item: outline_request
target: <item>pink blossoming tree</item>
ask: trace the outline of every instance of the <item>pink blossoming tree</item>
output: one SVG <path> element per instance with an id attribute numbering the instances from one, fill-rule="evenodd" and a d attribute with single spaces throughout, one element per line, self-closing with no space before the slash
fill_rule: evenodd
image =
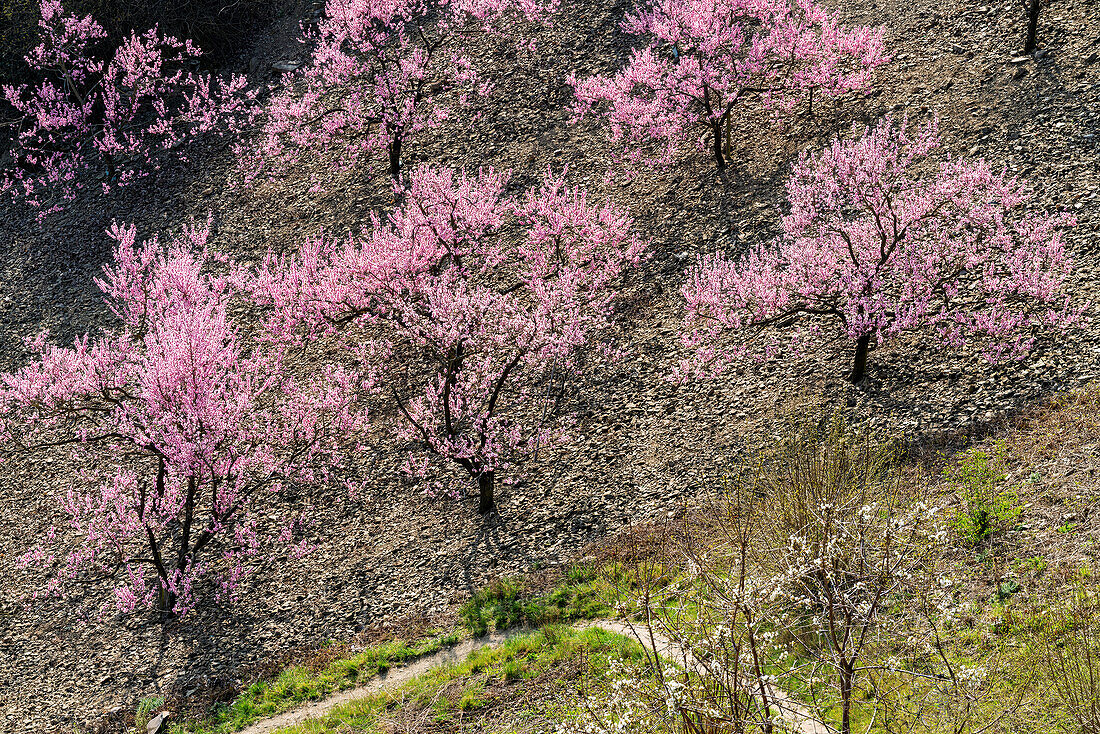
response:
<path id="1" fill-rule="evenodd" d="M 245 80 L 239 75 L 223 83 L 185 69 L 201 56 L 191 42 L 160 35 L 155 27 L 142 35 L 132 34 L 114 53 L 109 62 L 99 61 L 92 52 L 107 34 L 90 16 L 80 18 L 66 13 L 58 0 L 42 0 L 40 25 L 43 41 L 25 58 L 32 71 L 43 78 L 37 86 L 3 87 L 3 96 L 19 116 L 12 153 L 13 163 L 0 170 L 0 190 L 23 200 L 44 215 L 59 210 L 83 185 L 82 174 L 103 166 L 105 192 L 157 170 L 168 150 L 183 158 L 182 144 L 198 135 L 213 131 L 247 107 L 253 95 L 244 92 Z"/>
<path id="2" fill-rule="evenodd" d="M 341 467 L 337 437 L 355 433 L 352 405 L 358 390 L 352 374 L 334 369 L 315 382 L 296 379 L 285 370 L 278 349 L 249 347 L 226 313 L 230 295 L 225 279 L 207 274 L 206 229 L 192 229 L 166 247 L 154 240 L 136 245 L 134 228 L 115 227 L 116 261 L 97 282 L 122 325 L 118 333 L 81 337 L 70 349 L 47 345 L 43 334 L 36 343 L 40 359 L 16 373 L 3 375 L 0 398 L 9 453 L 66 446 L 79 464 L 89 469 L 59 496 L 70 527 L 50 534 L 51 541 L 27 553 L 23 562 L 49 572 L 48 593 L 62 594 L 86 581 L 113 584 L 113 602 L 121 612 L 143 607 L 184 615 L 195 603 L 194 582 L 207 575 L 217 580 L 221 594 L 232 594 L 263 545 L 255 510 L 274 512 L 273 501 L 284 484 L 319 484 L 335 478 Z"/>
<path id="3" fill-rule="evenodd" d="M 265 113 L 266 122 L 259 144 L 258 157 L 250 157 L 245 169 L 248 176 L 279 172 L 309 156 L 333 152 L 336 166 L 348 169 L 381 154 L 388 162 L 389 175 L 396 184 L 400 179 L 403 152 L 419 133 L 444 121 L 456 106 L 466 105 L 471 95 L 486 95 L 491 89 L 462 47 L 470 38 L 512 20 L 535 20 L 556 7 L 557 0 L 429 0 L 328 0 L 320 26 L 306 38 L 315 45 L 312 62 L 288 88 L 272 100 Z"/>
<path id="4" fill-rule="evenodd" d="M 1069 215 L 1048 215 L 1028 210 L 1029 196 L 1020 181 L 992 170 L 984 160 L 946 159 L 934 166 L 930 156 L 941 144 L 933 124 L 917 129 L 885 119 L 860 137 L 835 140 L 826 151 L 802 154 L 787 184 L 790 213 L 782 220 L 784 234 L 776 243 L 755 249 L 734 260 L 719 254 L 705 257 L 687 272 L 685 342 L 696 351 L 688 370 L 702 373 L 719 371 L 744 348 L 743 337 L 759 331 L 797 326 L 804 315 L 824 318 L 855 343 L 850 380 L 858 383 L 865 375 L 869 348 L 900 333 L 918 329 L 933 330 L 950 349 L 981 340 L 990 361 L 1023 356 L 1031 347 L 1039 329 L 1070 326 L 1081 314 L 1059 291 L 1071 268 L 1059 229 L 1074 223 Z"/>
<path id="5" fill-rule="evenodd" d="M 415 168 L 403 204 L 384 221 L 375 218 L 372 229 L 341 243 L 319 238 L 291 257 L 269 258 L 250 283 L 256 297 L 274 307 L 270 323 L 276 341 L 333 334 L 356 355 L 365 381 L 375 381 L 392 406 L 398 434 L 420 449 L 405 466 L 423 478 L 433 463 L 454 465 L 477 482 L 481 514 L 493 509 L 495 476 L 512 462 L 555 437 L 550 376 L 573 368 L 579 351 L 608 326 L 616 278 L 641 257 L 642 245 L 631 231 L 631 220 L 612 205 L 592 206 L 581 191 L 566 188 L 561 179 L 548 175 L 542 185 L 514 198 L 503 193 L 507 177 L 490 171 L 471 176 L 440 168 Z"/>
<path id="6" fill-rule="evenodd" d="M 800 98 L 811 97 L 815 89 L 830 97 L 868 88 L 873 68 L 885 62 L 881 30 L 842 27 L 834 16 L 810 0 L 645 0 L 645 7 L 627 19 L 623 28 L 648 40 L 648 47 L 635 51 L 628 65 L 612 77 L 597 76 L 581 81 L 573 77 L 578 118 L 596 110 L 608 118 L 612 138 L 623 143 L 629 165 L 667 163 L 676 147 L 694 138 L 704 150 L 708 145 L 720 171 L 726 168 L 731 150 L 731 129 L 736 116 L 768 110 L 779 115 L 789 113 Z"/>

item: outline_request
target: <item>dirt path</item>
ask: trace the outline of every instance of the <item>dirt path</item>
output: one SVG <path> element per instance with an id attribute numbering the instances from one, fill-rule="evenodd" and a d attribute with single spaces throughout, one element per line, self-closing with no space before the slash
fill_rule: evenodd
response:
<path id="1" fill-rule="evenodd" d="M 512 638 L 533 632 L 526 628 L 517 628 L 466 641 L 422 657 L 407 665 L 391 669 L 362 686 L 335 694 L 329 697 L 256 723 L 242 730 L 239 734 L 271 734 L 287 727 L 321 717 L 342 704 L 402 685 L 436 667 L 460 662 L 473 652 L 486 647 L 497 647 Z M 685 650 L 677 644 L 658 634 L 648 635 L 639 627 L 613 620 L 596 620 L 577 624 L 574 629 L 597 628 L 639 640 L 644 647 L 662 657 L 679 661 L 685 659 Z M 788 727 L 797 734 L 831 734 L 830 728 L 813 717 L 810 712 L 782 691 L 772 688 L 769 692 Z"/>
<path id="2" fill-rule="evenodd" d="M 242 730 L 239 734 L 268 734 L 290 726 L 321 717 L 342 704 L 391 688 L 397 687 L 439 666 L 461 662 L 472 652 L 485 647 L 497 647 L 509 639 L 532 632 L 524 627 L 500 632 L 495 632 L 483 637 L 465 641 L 419 658 L 409 664 L 393 668 L 362 686 L 347 690 L 258 722 Z"/>

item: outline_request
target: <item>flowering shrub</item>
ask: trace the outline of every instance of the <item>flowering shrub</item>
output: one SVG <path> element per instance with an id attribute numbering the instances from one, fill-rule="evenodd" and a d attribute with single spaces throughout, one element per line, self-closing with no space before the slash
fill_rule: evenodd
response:
<path id="1" fill-rule="evenodd" d="M 784 234 L 775 244 L 759 247 L 734 260 L 720 254 L 706 256 L 688 270 L 682 291 L 688 308 L 683 338 L 695 355 L 684 367 L 692 374 L 717 373 L 744 350 L 743 333 L 797 326 L 804 316 L 821 317 L 856 344 L 850 380 L 857 383 L 864 378 L 869 347 L 909 330 L 930 329 L 951 349 L 980 340 L 990 361 L 1024 357 L 1040 330 L 1072 326 L 1083 310 L 1072 306 L 1060 290 L 1072 268 L 1059 230 L 1074 223 L 1073 217 L 1028 211 L 1029 196 L 1021 182 L 995 171 L 983 160 L 949 159 L 932 168 L 929 156 L 941 143 L 932 123 L 918 130 L 885 119 L 858 138 L 835 140 L 824 152 L 802 154 L 787 183 L 790 212 L 782 221 Z M 798 328 L 798 337 L 811 336 L 812 329 Z"/>
<path id="2" fill-rule="evenodd" d="M 427 476 L 430 457 L 454 463 L 478 482 L 481 513 L 491 510 L 496 471 L 556 437 L 550 425 L 557 400 L 551 384 L 575 366 L 579 351 L 608 325 L 616 277 L 641 256 L 642 245 L 631 232 L 631 220 L 613 206 L 591 206 L 582 191 L 565 187 L 561 179 L 548 175 L 544 183 L 515 198 L 504 195 L 506 176 L 489 171 L 472 176 L 442 168 L 420 167 L 413 172 L 404 203 L 384 221 L 375 216 L 372 228 L 341 243 L 321 237 L 288 258 L 270 257 L 248 286 L 260 301 L 274 307 L 269 325 L 276 341 L 334 334 L 354 354 L 363 376 L 395 401 L 398 434 L 424 450 L 405 467 L 417 476 Z"/>
<path id="3" fill-rule="evenodd" d="M 650 530 L 660 547 L 635 561 L 605 567 L 607 586 L 628 629 L 645 649 L 645 664 L 613 667 L 605 677 L 579 690 L 580 713 L 557 730 L 563 734 L 672 731 L 705 734 L 714 732 L 857 731 L 868 721 L 893 721 L 904 732 L 978 731 L 1002 720 L 1019 706 L 1016 692 L 997 679 L 1011 665 L 1003 650 L 981 650 L 946 635 L 972 614 L 971 604 L 944 569 L 959 570 L 941 554 L 949 534 L 937 511 L 908 494 L 894 451 L 847 424 L 839 415 L 806 418 L 804 409 L 778 432 L 781 437 L 727 476 L 713 496 L 696 507 L 683 519 Z"/>
<path id="4" fill-rule="evenodd" d="M 245 80 L 240 75 L 220 84 L 208 77 L 184 69 L 200 58 L 200 51 L 189 42 L 162 35 L 154 28 L 141 35 L 133 33 L 115 50 L 110 62 L 99 61 L 92 51 L 106 36 L 101 26 L 89 16 L 81 18 L 66 14 L 59 0 L 42 0 L 40 26 L 44 40 L 25 59 L 32 70 L 43 77 L 39 85 L 3 86 L 3 95 L 22 119 L 14 140 L 14 164 L 0 171 L 0 190 L 28 203 L 43 216 L 61 209 L 61 202 L 70 201 L 84 185 L 83 174 L 102 165 L 105 169 L 104 192 L 127 184 L 160 168 L 164 153 L 174 150 L 178 158 L 185 157 L 179 147 L 193 137 L 219 129 L 219 124 L 245 109 L 253 95 L 244 92 Z"/>
<path id="5" fill-rule="evenodd" d="M 404 148 L 422 132 L 443 122 L 455 108 L 466 104 L 471 95 L 487 95 L 492 88 L 460 46 L 466 39 L 511 19 L 537 19 L 556 7 L 556 0 L 541 4 L 536 0 L 328 0 L 323 20 L 307 39 L 315 45 L 311 66 L 269 104 L 257 158 L 245 169 L 249 177 L 282 170 L 307 156 L 332 152 L 338 168 L 352 168 L 363 159 L 384 153 L 392 180 L 399 184 Z"/>
<path id="6" fill-rule="evenodd" d="M 232 594 L 261 548 L 261 530 L 255 511 L 266 509 L 285 483 L 318 484 L 334 479 L 341 466 L 337 439 L 354 431 L 351 407 L 357 391 L 352 374 L 332 369 L 315 383 L 294 378 L 285 370 L 279 349 L 250 347 L 229 319 L 227 280 L 207 274 L 206 229 L 194 228 L 166 247 L 154 239 L 138 245 L 134 227 L 113 227 L 116 261 L 97 282 L 122 325 L 117 332 L 79 338 L 70 349 L 48 345 L 43 334 L 34 344 L 40 359 L 16 373 L 3 375 L 0 398 L 6 442 L 18 451 L 66 446 L 83 469 L 79 481 L 60 492 L 60 505 L 68 517 L 71 533 L 52 530 L 46 544 L 29 552 L 23 560 L 50 573 L 47 593 L 63 594 L 71 587 L 97 578 L 113 586 L 113 604 L 124 613 L 146 606 L 183 615 L 195 605 L 195 582 L 206 575 L 216 577 L 222 594 Z"/>
<path id="7" fill-rule="evenodd" d="M 838 413 L 818 421 L 799 419 L 790 425 L 754 473 L 753 489 L 769 502 L 761 536 L 761 584 L 771 592 L 771 615 L 778 629 L 786 629 L 796 656 L 815 660 L 808 678 L 802 678 L 817 698 L 818 690 L 835 699 L 840 708 L 840 733 L 849 734 L 853 731 L 852 713 L 862 682 L 878 668 L 884 649 L 892 654 L 909 645 L 907 639 L 920 624 L 904 608 L 927 590 L 926 575 L 936 567 L 936 546 L 944 539 L 936 524 L 936 509 L 906 494 L 894 450 L 847 424 Z M 897 702 L 886 696 L 874 706 L 893 707 Z M 791 671 L 795 679 L 804 673 Z"/>
<path id="8" fill-rule="evenodd" d="M 808 0 L 647 0 L 645 6 L 626 20 L 623 27 L 627 32 L 648 38 L 648 46 L 634 52 L 629 64 L 615 76 L 570 81 L 576 91 L 576 114 L 581 117 L 596 108 L 607 111 L 612 138 L 625 144 L 628 163 L 666 164 L 677 146 L 697 134 L 700 147 L 706 149 L 705 135 L 719 169 L 725 169 L 731 150 L 730 133 L 735 114 L 743 114 L 752 99 L 776 115 L 789 114 L 798 100 L 818 90 L 830 97 L 868 88 L 873 68 L 886 62 L 880 30 L 841 27 L 835 16 Z M 655 155 L 650 152 L 655 144 L 659 150 Z"/>

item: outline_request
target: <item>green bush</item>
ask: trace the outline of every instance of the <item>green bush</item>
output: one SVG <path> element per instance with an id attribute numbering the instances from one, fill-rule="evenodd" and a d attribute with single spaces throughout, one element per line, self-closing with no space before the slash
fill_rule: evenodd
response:
<path id="1" fill-rule="evenodd" d="M 1022 512 L 1018 496 L 1014 489 L 1004 487 L 1005 479 L 1006 449 L 1003 441 L 997 441 L 989 452 L 976 448 L 965 451 L 959 459 L 945 470 L 947 478 L 953 483 L 964 506 L 953 519 L 953 526 L 966 543 L 970 545 L 977 545 L 994 534 L 1009 529 Z"/>
<path id="2" fill-rule="evenodd" d="M 523 625 L 535 627 L 603 616 L 610 612 L 603 600 L 596 572 L 586 567 L 575 567 L 569 570 L 563 583 L 547 593 L 538 594 L 528 590 L 526 582 L 521 578 L 499 580 L 478 591 L 459 609 L 459 615 L 472 635 L 481 636 L 487 633 L 491 624 L 497 631 Z"/>

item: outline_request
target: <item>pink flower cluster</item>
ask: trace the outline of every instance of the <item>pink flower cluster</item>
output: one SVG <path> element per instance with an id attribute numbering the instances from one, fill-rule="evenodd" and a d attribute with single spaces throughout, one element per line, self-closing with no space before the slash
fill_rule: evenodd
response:
<path id="1" fill-rule="evenodd" d="M 108 63 L 96 60 L 90 50 L 106 37 L 103 28 L 90 17 L 79 18 L 65 13 L 59 0 L 42 0 L 40 23 L 44 41 L 25 58 L 32 70 L 43 77 L 38 86 L 3 87 L 3 96 L 23 119 L 14 142 L 14 165 L 0 171 L 0 190 L 25 201 L 44 215 L 57 211 L 82 188 L 84 172 L 102 166 L 106 169 L 104 191 L 127 184 L 158 169 L 166 151 L 175 150 L 178 158 L 185 156 L 178 147 L 195 136 L 220 129 L 220 123 L 233 120 L 248 107 L 254 95 L 245 91 L 245 78 L 237 76 L 218 84 L 208 76 L 184 70 L 201 56 L 192 43 L 159 34 L 156 28 L 125 40 Z"/>
<path id="2" fill-rule="evenodd" d="M 362 364 L 362 380 L 377 385 L 387 399 L 394 399 L 399 435 L 421 446 L 425 460 L 412 460 L 408 467 L 423 475 L 427 456 L 454 463 L 480 484 L 483 512 L 492 505 L 493 473 L 552 438 L 553 374 L 564 375 L 573 367 L 578 350 L 608 325 L 615 278 L 641 257 L 643 246 L 631 231 L 631 220 L 615 207 L 590 205 L 582 191 L 566 188 L 562 180 L 548 174 L 542 185 L 515 199 L 504 194 L 505 176 L 487 170 L 474 177 L 443 168 L 422 167 L 414 170 L 402 205 L 384 222 L 376 218 L 370 230 L 341 242 L 315 239 L 290 258 L 270 257 L 249 283 L 256 297 L 274 308 L 269 324 L 277 342 L 336 333 Z"/>
<path id="3" fill-rule="evenodd" d="M 786 184 L 791 211 L 783 220 L 784 237 L 734 260 L 719 254 L 706 257 L 688 271 L 683 293 L 687 305 L 685 340 L 696 352 L 687 369 L 692 372 L 719 372 L 738 350 L 738 334 L 798 323 L 799 314 L 826 317 L 865 350 L 870 340 L 880 343 L 903 331 L 928 328 L 954 349 L 974 339 L 982 342 L 991 361 L 1022 356 L 1031 348 L 1038 329 L 1073 325 L 1083 312 L 1059 293 L 1072 267 L 1059 230 L 1075 223 L 1071 215 L 1047 215 L 1027 210 L 1029 197 L 1020 181 L 992 170 L 984 160 L 946 159 L 933 168 L 928 156 L 941 144 L 933 123 L 919 129 L 885 119 L 860 137 L 837 139 L 822 153 L 803 153 Z"/>
<path id="4" fill-rule="evenodd" d="M 873 69 L 886 62 L 881 31 L 863 27 L 843 28 L 834 16 L 809 0 L 651 0 L 646 8 L 629 17 L 623 26 L 628 32 L 649 38 L 648 47 L 635 51 L 628 65 L 612 77 L 596 76 L 583 81 L 570 77 L 576 96 L 575 112 L 579 118 L 597 109 L 608 118 L 612 138 L 623 143 L 628 166 L 666 164 L 677 147 L 693 136 L 704 150 L 708 144 L 719 168 L 725 168 L 730 151 L 729 136 L 734 114 L 745 114 L 752 99 L 776 114 L 789 113 L 797 101 L 817 90 L 830 97 L 869 87 Z"/>
<path id="5" fill-rule="evenodd" d="M 324 19 L 306 39 L 315 45 L 311 64 L 269 104 L 257 155 L 246 155 L 245 174 L 249 178 L 281 171 L 299 161 L 303 154 L 333 153 L 336 166 L 347 170 L 376 155 L 385 155 L 393 182 L 399 182 L 403 150 L 423 130 L 437 126 L 473 95 L 487 95 L 492 86 L 482 78 L 460 46 L 474 33 L 489 30 L 510 18 L 537 19 L 556 6 L 556 0 L 544 4 L 531 0 L 327 0 Z M 313 180 L 315 190 L 323 183 Z"/>
<path id="6" fill-rule="evenodd" d="M 339 439 L 355 430 L 357 390 L 355 375 L 334 368 L 312 380 L 299 380 L 287 372 L 280 350 L 269 345 L 248 345 L 227 315 L 231 294 L 226 280 L 207 273 L 206 228 L 192 228 L 166 247 L 154 239 L 138 245 L 134 227 L 113 227 L 116 262 L 98 283 L 123 328 L 96 338 L 84 336 L 68 349 L 47 344 L 44 335 L 33 344 L 40 356 L 36 363 L 1 378 L 0 405 L 8 439 L 18 449 L 67 446 L 89 475 L 62 493 L 61 506 L 69 517 L 71 553 L 56 557 L 47 546 L 28 553 L 26 562 L 46 569 L 52 577 L 47 590 L 59 594 L 78 581 L 101 576 L 113 579 L 117 609 L 124 611 L 150 606 L 182 615 L 193 606 L 193 582 L 217 567 L 223 592 L 233 593 L 261 542 L 255 514 L 286 483 L 322 484 L 336 478 L 342 467 Z"/>

